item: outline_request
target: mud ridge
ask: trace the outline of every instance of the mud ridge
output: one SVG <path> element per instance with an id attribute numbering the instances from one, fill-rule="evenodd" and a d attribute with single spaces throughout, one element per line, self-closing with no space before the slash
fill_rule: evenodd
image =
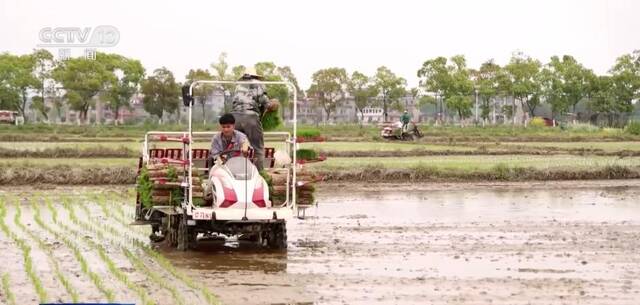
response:
<path id="1" fill-rule="evenodd" d="M 640 178 L 640 166 L 623 166 L 615 165 L 592 169 L 539 169 L 524 167 L 511 167 L 498 165 L 488 169 L 469 171 L 453 169 L 443 169 L 435 167 L 417 167 L 400 169 L 393 169 L 371 166 L 355 169 L 323 169 L 311 170 L 315 174 L 323 177 L 323 181 L 380 182 L 407 181 L 438 182 L 487 181 L 538 181 L 561 180 L 595 180 L 618 179 L 635 179 Z M 0 184 L 5 185 L 110 185 L 135 184 L 137 173 L 135 169 L 126 167 L 75 168 L 70 166 L 39 167 L 9 167 L 0 169 Z"/>

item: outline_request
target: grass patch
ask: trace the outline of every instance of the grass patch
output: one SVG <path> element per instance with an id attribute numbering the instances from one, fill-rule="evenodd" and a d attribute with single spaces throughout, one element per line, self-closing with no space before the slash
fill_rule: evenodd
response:
<path id="1" fill-rule="evenodd" d="M 502 163 L 510 167 L 530 167 L 538 169 L 553 170 L 557 169 L 570 170 L 598 169 L 608 166 L 635 167 L 640 166 L 640 157 L 636 152 L 625 155 L 575 152 L 571 154 L 562 154 L 562 152 L 538 151 L 534 154 L 530 154 L 525 150 L 516 154 L 506 153 L 478 152 L 478 154 L 461 153 L 457 155 L 420 155 L 412 157 L 398 157 L 393 153 L 379 157 L 334 157 L 330 157 L 326 161 L 305 165 L 308 170 L 320 172 L 330 172 L 334 170 L 352 169 L 356 170 L 364 167 L 401 170 L 419 166 L 424 166 L 446 170 L 458 170 L 462 173 L 477 170 L 487 170 L 496 165 Z M 91 185 L 132 184 L 136 182 L 136 167 L 94 168 L 75 168 L 67 166 L 40 167 L 36 166 L 22 167 L 13 166 L 0 171 L 0 184 L 9 185 L 29 185 L 46 184 L 69 185 Z"/>
<path id="2" fill-rule="evenodd" d="M 66 138 L 70 139 L 75 138 L 81 139 L 104 138 L 141 139 L 147 131 L 157 130 L 170 131 L 183 131 L 187 129 L 186 125 L 173 124 L 163 125 L 154 124 L 113 126 L 109 125 L 88 125 L 84 126 L 66 125 L 30 124 L 17 126 L 7 126 L 0 129 L 0 141 L 25 141 L 31 139 L 37 141 L 54 141 Z M 458 139 L 469 138 L 502 138 L 541 139 L 545 138 L 561 140 L 566 139 L 607 139 L 614 138 L 639 139 L 637 134 L 626 133 L 621 129 L 608 129 L 579 128 L 563 130 L 559 127 L 529 128 L 506 125 L 481 127 L 469 126 L 462 128 L 455 126 L 438 127 L 421 125 L 420 129 L 427 137 L 450 138 Z M 298 129 L 302 132 L 308 131 L 331 138 L 340 139 L 352 138 L 362 140 L 370 140 L 379 136 L 381 129 L 377 126 L 362 126 L 354 124 L 338 124 L 336 125 L 299 125 Z M 203 127 L 199 124 L 194 124 L 194 131 L 216 131 L 218 128 L 217 124 L 211 124 Z M 275 131 L 291 131 L 292 127 L 280 126 Z"/>
<path id="3" fill-rule="evenodd" d="M 344 169 L 327 171 L 319 170 L 315 172 L 325 177 L 325 181 L 354 181 L 377 182 L 422 182 L 426 181 L 437 182 L 484 181 L 534 181 L 567 180 L 614 179 L 635 179 L 640 178 L 640 167 L 606 166 L 599 168 L 569 169 L 540 169 L 529 167 L 510 166 L 505 164 L 497 164 L 488 169 L 476 170 L 446 169 L 423 165 L 403 169 L 374 167 L 370 166 L 354 169 Z"/>
<path id="4" fill-rule="evenodd" d="M 612 165 L 623 166 L 640 166 L 640 157 L 633 157 L 625 158 L 602 156 L 544 155 L 471 155 L 469 156 L 430 156 L 407 158 L 366 157 L 358 158 L 330 158 L 323 162 L 306 165 L 309 169 L 326 171 L 344 169 L 356 169 L 366 167 L 388 169 L 404 169 L 422 166 L 443 169 L 456 169 L 464 171 L 487 169 L 499 164 L 503 164 L 513 167 L 530 167 L 540 169 L 548 169 L 559 168 L 572 169 L 599 168 Z"/>
<path id="5" fill-rule="evenodd" d="M 630 121 L 625 128 L 625 132 L 632 135 L 640 136 L 640 121 Z"/>
<path id="6" fill-rule="evenodd" d="M 530 148 L 552 149 L 565 150 L 581 149 L 590 150 L 601 150 L 605 152 L 612 152 L 629 150 L 630 151 L 640 151 L 640 142 L 625 141 L 623 142 L 514 142 L 492 143 L 483 143 L 483 145 L 488 148 L 520 148 L 520 147 L 529 149 Z M 476 146 L 477 144 L 472 143 L 464 144 L 465 145 Z"/>
<path id="7" fill-rule="evenodd" d="M 80 149 L 76 148 L 63 148 L 59 147 L 30 150 L 13 149 L 0 147 L 0 157 L 7 158 L 87 158 L 135 158 L 141 155 L 137 152 L 126 147 L 108 148 L 100 146 L 96 147 L 92 147 Z"/>
<path id="8" fill-rule="evenodd" d="M 85 159 L 63 158 L 37 158 L 33 159 L 29 158 L 20 158 L 18 159 L 6 159 L 0 160 L 0 169 L 20 167 L 37 167 L 66 166 L 79 169 L 100 167 L 104 168 L 123 167 L 133 167 L 137 168 L 138 160 L 133 158 L 128 159 L 120 158 L 95 158 Z"/>

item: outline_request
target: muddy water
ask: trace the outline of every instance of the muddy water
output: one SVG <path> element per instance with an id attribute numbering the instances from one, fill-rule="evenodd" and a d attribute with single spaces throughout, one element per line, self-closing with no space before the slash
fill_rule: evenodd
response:
<path id="1" fill-rule="evenodd" d="M 289 304 L 293 303 L 336 304 L 636 304 L 640 296 L 640 181 L 595 182 L 510 183 L 512 184 L 440 184 L 416 186 L 335 184 L 321 186 L 318 208 L 309 209 L 305 220 L 293 220 L 288 223 L 289 249 L 285 252 L 271 252 L 237 241 L 210 241 L 202 244 L 197 251 L 188 253 L 164 252 L 175 264 L 219 294 L 225 304 Z"/>

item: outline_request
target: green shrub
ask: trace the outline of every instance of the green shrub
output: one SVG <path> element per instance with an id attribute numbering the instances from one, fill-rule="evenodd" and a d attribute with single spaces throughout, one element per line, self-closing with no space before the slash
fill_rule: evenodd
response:
<path id="1" fill-rule="evenodd" d="M 312 160 L 317 158 L 318 156 L 317 152 L 311 149 L 298 149 L 296 152 L 296 156 L 298 160 Z"/>
<path id="2" fill-rule="evenodd" d="M 535 128 L 541 128 L 546 126 L 544 119 L 540 117 L 535 117 L 529 122 L 529 126 Z"/>
<path id="3" fill-rule="evenodd" d="M 320 131 L 316 129 L 299 129 L 297 132 L 297 137 L 317 137 L 321 135 Z"/>
<path id="4" fill-rule="evenodd" d="M 510 167 L 506 164 L 502 163 L 498 163 L 491 168 L 491 171 L 497 180 L 507 180 L 510 176 L 510 171 L 511 173 Z"/>
<path id="5" fill-rule="evenodd" d="M 594 125 L 587 123 L 578 123 L 574 124 L 569 124 L 566 126 L 568 130 L 582 132 L 596 132 L 600 131 L 600 128 Z"/>
<path id="6" fill-rule="evenodd" d="M 607 135 L 616 135 L 621 133 L 622 129 L 618 128 L 604 127 L 606 128 L 602 128 L 602 132 Z"/>
<path id="7" fill-rule="evenodd" d="M 640 121 L 630 121 L 627 125 L 625 129 L 625 133 L 626 132 L 633 135 L 640 135 Z"/>

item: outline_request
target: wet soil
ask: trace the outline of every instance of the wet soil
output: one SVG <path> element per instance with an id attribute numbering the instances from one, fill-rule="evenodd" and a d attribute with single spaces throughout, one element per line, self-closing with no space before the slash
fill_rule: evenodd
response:
<path id="1" fill-rule="evenodd" d="M 60 187 L 50 190 L 36 190 L 23 187 L 0 190 L 7 212 L 4 221 L 8 228 L 31 245 L 35 271 L 40 276 L 51 302 L 70 298 L 51 273 L 50 260 L 34 241 L 14 224 L 15 198 L 21 199 L 22 223 L 45 241 L 61 268 L 66 271 L 83 301 L 104 301 L 105 297 L 80 267 L 70 248 L 34 222 L 34 204 L 39 207 L 43 220 L 58 232 L 66 233 L 81 251 L 90 267 L 116 295 L 116 301 L 140 301 L 140 295 L 111 272 L 89 240 L 100 243 L 117 268 L 155 304 L 208 304 L 202 286 L 216 294 L 224 304 L 637 304 L 640 292 L 640 180 L 576 181 L 520 183 L 362 184 L 322 184 L 318 190 L 318 206 L 306 210 L 306 219 L 293 219 L 287 224 L 289 242 L 287 251 L 268 251 L 255 244 L 234 239 L 201 241 L 195 252 L 176 252 L 160 246 L 157 250 L 194 283 L 196 288 L 155 259 L 145 254 L 138 241 L 146 241 L 146 227 L 124 227 L 121 222 L 132 217 L 131 194 L 126 187 Z M 33 302 L 37 297 L 32 284 L 24 271 L 21 251 L 9 237 L 0 231 L 0 249 L 4 263 L 0 264 L 0 274 L 10 274 L 10 288 L 18 301 Z M 141 258 L 146 270 L 139 269 L 122 253 L 123 247 Z M 75 223 L 61 203 L 65 195 L 82 223 Z M 58 223 L 40 197 L 51 198 Z M 153 280 L 150 272 L 166 280 L 164 287 Z M 83 232 L 79 237 L 71 231 Z M 0 303 L 7 301 L 0 295 Z"/>
<path id="2" fill-rule="evenodd" d="M 640 296 L 640 256 L 639 252 L 640 224 L 640 182 L 633 180 L 616 182 L 604 181 L 576 182 L 481 184 L 379 185 L 325 184 L 319 188 L 318 207 L 307 210 L 307 219 L 291 221 L 288 226 L 289 247 L 285 254 L 263 251 L 249 244 L 212 242 L 191 253 L 165 253 L 176 264 L 214 289 L 226 304 L 298 303 L 343 304 L 634 304 Z"/>

